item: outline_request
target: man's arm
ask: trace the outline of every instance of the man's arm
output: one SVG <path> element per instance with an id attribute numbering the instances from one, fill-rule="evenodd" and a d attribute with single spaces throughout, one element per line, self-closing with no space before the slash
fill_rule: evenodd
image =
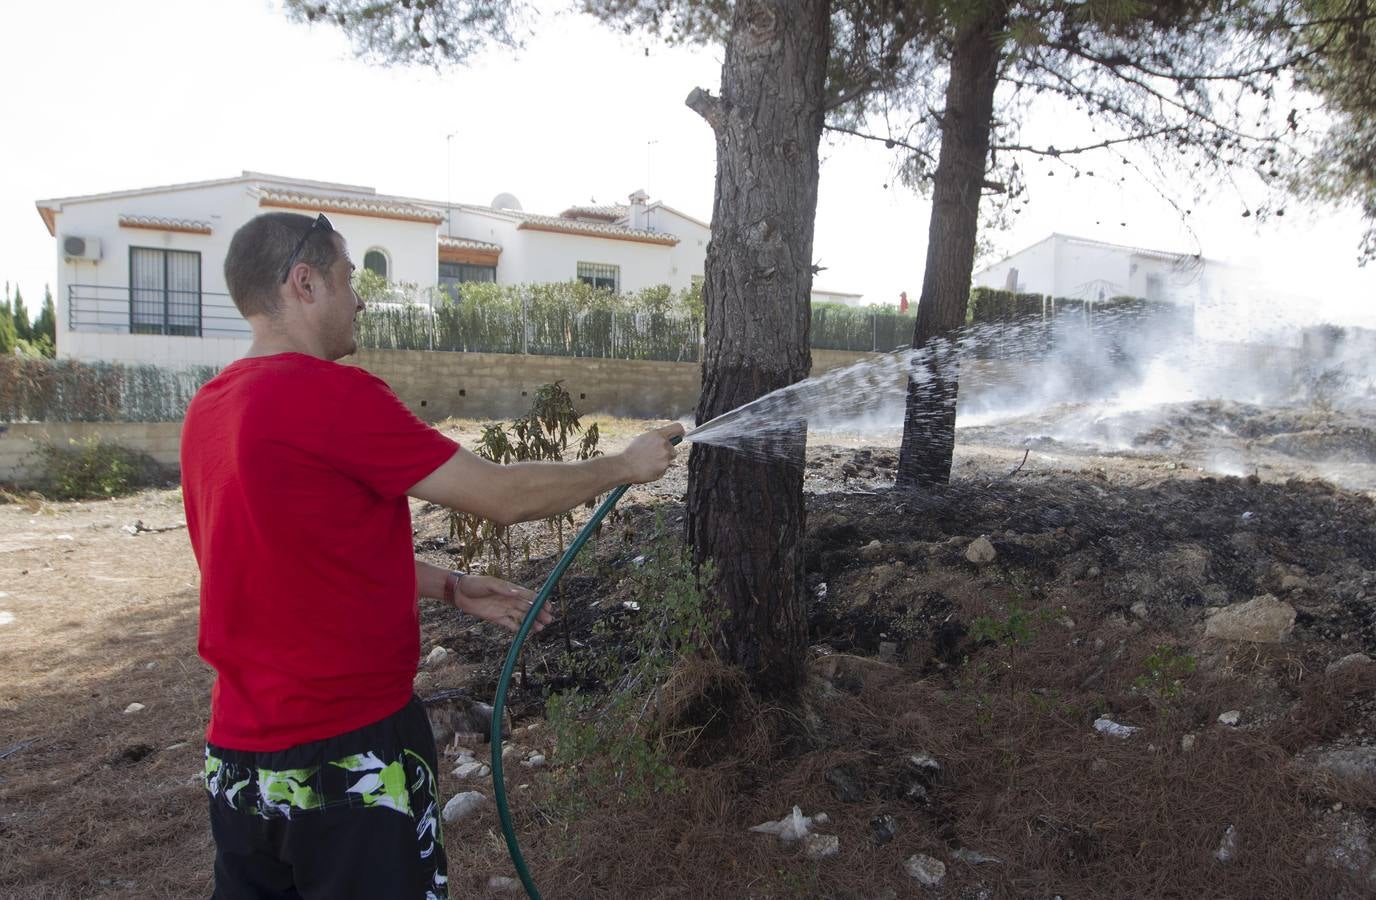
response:
<path id="1" fill-rule="evenodd" d="M 623 452 L 584 461 L 559 463 L 532 462 L 503 465 L 487 461 L 461 447 L 450 459 L 407 492 L 411 496 L 488 519 L 502 525 L 541 519 L 567 511 L 622 484 L 651 482 L 663 476 L 676 452 L 669 440 L 684 433 L 683 425 L 676 423 L 638 435 Z"/>
<path id="2" fill-rule="evenodd" d="M 453 603 L 458 610 L 511 631 L 517 631 L 528 612 L 535 595 L 532 591 L 498 578 L 466 574 L 458 580 Z M 451 571 L 416 559 L 415 565 L 418 588 L 421 597 L 444 598 L 444 585 Z M 553 620 L 548 610 L 542 610 L 534 626 L 534 631 L 540 631 Z"/>

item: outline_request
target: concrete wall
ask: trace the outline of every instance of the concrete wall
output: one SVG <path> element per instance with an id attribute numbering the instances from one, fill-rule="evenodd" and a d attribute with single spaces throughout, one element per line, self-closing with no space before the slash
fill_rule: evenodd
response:
<path id="1" fill-rule="evenodd" d="M 177 468 L 181 422 L 163 423 L 36 423 L 0 424 L 0 480 L 24 483 L 34 480 L 40 474 L 41 464 L 35 451 L 42 442 L 64 445 L 70 440 L 80 441 L 94 435 L 103 440 L 146 452 L 158 462 L 173 469 Z"/>
<path id="2" fill-rule="evenodd" d="M 698 363 L 683 363 L 477 353 L 435 353 L 419 351 L 364 350 L 342 362 L 360 366 L 381 377 L 416 414 L 432 422 L 444 418 L 513 418 L 527 412 L 537 387 L 560 380 L 581 412 L 651 418 L 674 419 L 691 415 L 699 400 L 701 369 Z M 847 351 L 813 350 L 813 375 L 874 355 Z"/>
<path id="3" fill-rule="evenodd" d="M 527 412 L 538 386 L 561 380 L 581 412 L 669 420 L 692 416 L 700 389 L 700 366 L 696 363 L 682 363 L 490 354 L 382 350 L 361 352 L 342 362 L 363 367 L 387 381 L 402 400 L 422 418 L 432 422 L 449 417 L 510 420 Z M 64 444 L 70 439 L 81 440 L 92 435 L 147 452 L 162 465 L 177 466 L 180 422 L 172 423 L 30 423 L 0 424 L 0 481 L 24 482 L 38 475 L 33 452 L 41 441 Z M 843 351 L 813 350 L 814 375 L 874 355 Z"/>

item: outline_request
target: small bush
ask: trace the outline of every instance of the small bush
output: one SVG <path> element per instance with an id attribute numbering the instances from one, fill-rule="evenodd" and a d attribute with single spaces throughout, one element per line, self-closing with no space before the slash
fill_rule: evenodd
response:
<path id="1" fill-rule="evenodd" d="M 86 499 L 118 496 L 158 483 L 163 475 L 161 467 L 146 453 L 115 443 L 102 441 L 97 435 L 78 441 L 70 439 L 67 446 L 44 444 L 37 451 L 42 459 L 44 472 L 41 485 L 44 492 L 55 499 Z"/>

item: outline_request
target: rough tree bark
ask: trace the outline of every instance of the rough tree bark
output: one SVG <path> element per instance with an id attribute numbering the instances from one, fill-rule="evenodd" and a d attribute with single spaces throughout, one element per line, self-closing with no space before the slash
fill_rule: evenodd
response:
<path id="1" fill-rule="evenodd" d="M 1007 3 L 997 3 L 982 20 L 963 26 L 957 33 L 952 52 L 938 163 L 934 176 L 933 200 L 923 286 L 918 306 L 912 348 L 921 349 L 961 327 L 965 322 L 976 243 L 980 198 L 985 179 L 995 91 L 1000 59 L 1000 34 L 1006 26 Z M 954 447 L 958 370 L 952 353 L 933 352 L 918 363 L 926 368 L 927 380 L 910 381 L 896 482 L 899 488 L 949 483 Z"/>
<path id="2" fill-rule="evenodd" d="M 717 152 L 717 180 L 704 287 L 706 313 L 702 392 L 696 414 L 699 424 L 808 375 L 811 269 L 829 33 L 828 0 L 740 0 L 735 7 L 724 63 L 720 98 L 696 89 L 686 102 L 714 128 Z M 802 682 L 806 633 L 802 545 L 804 530 L 802 446 L 806 423 L 794 425 L 788 458 L 767 462 L 730 450 L 694 444 L 689 461 L 688 534 L 695 562 L 712 561 L 718 575 L 712 592 L 727 615 L 716 637 L 724 660 L 744 668 L 759 695 L 776 698 L 790 697 Z"/>

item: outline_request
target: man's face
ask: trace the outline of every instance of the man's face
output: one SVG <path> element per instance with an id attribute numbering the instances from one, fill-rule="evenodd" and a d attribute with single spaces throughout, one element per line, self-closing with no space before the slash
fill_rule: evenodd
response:
<path id="1" fill-rule="evenodd" d="M 364 310 L 364 304 L 353 288 L 352 278 L 355 267 L 349 255 L 347 245 L 342 236 L 335 232 L 331 237 L 336 243 L 339 255 L 334 264 L 320 274 L 325 284 L 325 292 L 321 299 L 319 324 L 324 347 L 330 359 L 337 359 L 354 353 L 357 349 L 357 316 Z"/>

